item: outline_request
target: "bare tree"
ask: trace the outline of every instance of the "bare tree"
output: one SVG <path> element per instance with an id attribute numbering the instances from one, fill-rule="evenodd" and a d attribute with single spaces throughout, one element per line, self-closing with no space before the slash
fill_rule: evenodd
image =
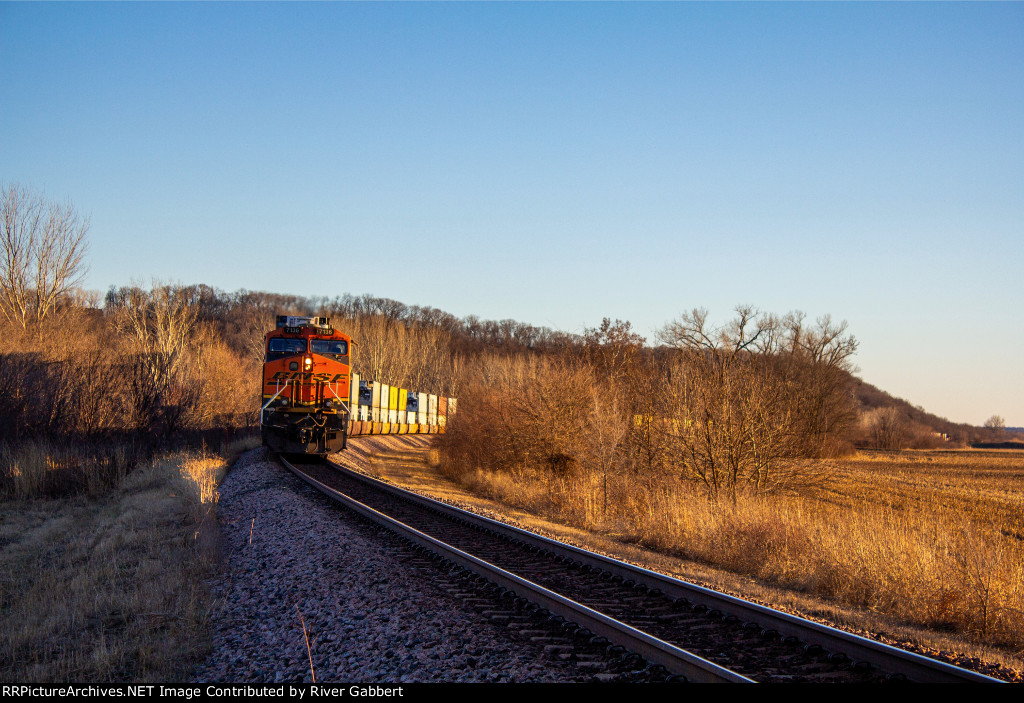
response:
<path id="1" fill-rule="evenodd" d="M 643 348 L 645 338 L 631 331 L 631 322 L 618 320 L 612 321 L 605 316 L 599 328 L 587 328 L 584 332 L 584 348 L 592 365 L 609 377 L 619 376 L 635 363 Z"/>
<path id="2" fill-rule="evenodd" d="M 1003 417 L 999 415 L 993 415 L 985 421 L 984 426 L 988 431 L 987 433 L 990 441 L 1001 441 L 1006 439 L 1008 435 L 1005 430 L 1005 421 Z"/>
<path id="3" fill-rule="evenodd" d="M 858 343 L 852 335 L 847 334 L 847 322 L 834 323 L 829 315 L 825 315 L 817 319 L 817 327 L 807 327 L 804 323 L 804 313 L 797 311 L 788 314 L 781 322 L 786 331 L 786 342 L 789 353 L 806 355 L 809 360 L 822 366 L 849 371 L 853 370 L 850 359 L 858 348 Z"/>
<path id="4" fill-rule="evenodd" d="M 191 335 L 195 327 L 198 313 L 197 308 L 189 298 L 187 289 L 177 286 L 155 284 L 150 292 L 137 287 L 121 289 L 121 297 L 116 306 L 116 318 L 118 330 L 138 342 L 139 351 L 160 356 L 171 371 L 176 369 L 185 350 L 191 342 Z"/>
<path id="5" fill-rule="evenodd" d="M 827 317 L 819 319 L 816 328 L 805 329 L 801 313 L 792 313 L 782 320 L 748 306 L 738 306 L 733 320 L 718 327 L 711 325 L 705 309 L 693 309 L 662 329 L 658 339 L 677 350 L 662 395 L 661 430 L 668 459 L 680 469 L 683 477 L 701 484 L 713 498 L 727 497 L 735 501 L 738 490 L 768 493 L 816 482 L 827 468 L 826 458 L 834 451 L 835 438 L 854 420 L 844 369 L 857 344 L 842 324 L 836 325 Z"/>
<path id="6" fill-rule="evenodd" d="M 150 292 L 135 286 L 113 290 L 107 296 L 107 304 L 113 313 L 118 331 L 132 342 L 133 357 L 126 367 L 127 383 L 139 426 L 151 425 L 161 428 L 169 435 L 184 424 L 199 395 L 197 385 L 187 378 L 186 352 L 193 346 L 198 310 L 187 289 L 180 286 L 154 285 Z"/>
<path id="7" fill-rule="evenodd" d="M 818 478 L 824 463 L 807 458 L 804 429 L 793 387 L 774 371 L 770 359 L 758 356 L 738 357 L 723 351 L 696 350 L 684 353 L 675 364 L 664 397 L 665 407 L 660 425 L 669 464 L 677 467 L 682 478 L 699 483 L 713 499 L 727 498 L 735 502 L 738 492 L 748 490 L 757 493 L 770 493 L 809 483 Z"/>
<path id="8" fill-rule="evenodd" d="M 609 477 L 617 473 L 622 464 L 621 448 L 629 430 L 629 425 L 614 400 L 608 401 L 612 396 L 608 389 L 594 383 L 591 388 L 591 410 L 585 438 L 583 454 L 591 471 L 601 476 L 602 508 L 602 516 L 606 516 L 608 511 L 608 495 Z"/>
<path id="9" fill-rule="evenodd" d="M 236 324 L 238 328 L 237 336 L 243 346 L 245 357 L 257 365 L 262 364 L 265 357 L 266 334 L 275 327 L 275 315 L 253 306 L 245 306 L 236 317 Z"/>
<path id="10" fill-rule="evenodd" d="M 906 419 L 895 406 L 876 409 L 869 420 L 872 440 L 875 448 L 889 450 L 903 450 L 908 437 L 908 429 Z"/>
<path id="11" fill-rule="evenodd" d="M 15 323 L 26 329 L 31 322 L 40 322 L 54 313 L 63 297 L 79 284 L 85 272 L 84 257 L 87 250 L 86 234 L 89 228 L 88 220 L 81 217 L 70 203 L 54 203 L 13 183 L 0 189 L 0 247 L 2 254 L 0 261 L 0 311 L 8 323 Z"/>
<path id="12" fill-rule="evenodd" d="M 1004 418 L 998 415 L 993 415 L 984 422 L 984 427 L 995 430 L 1001 430 L 1005 428 L 1005 422 Z"/>

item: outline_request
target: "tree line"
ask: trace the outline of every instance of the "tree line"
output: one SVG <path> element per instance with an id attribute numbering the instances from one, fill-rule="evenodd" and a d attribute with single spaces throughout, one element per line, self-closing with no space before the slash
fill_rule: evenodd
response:
<path id="1" fill-rule="evenodd" d="M 510 320 L 485 320 L 369 295 L 310 297 L 260 291 L 225 292 L 206 285 L 155 283 L 113 287 L 103 295 L 81 291 L 89 224 L 69 203 L 54 203 L 17 185 L 0 188 L 0 444 L 50 437 L 84 446 L 118 440 L 146 446 L 165 445 L 191 437 L 249 431 L 258 424 L 263 339 L 278 314 L 325 316 L 354 339 L 354 369 L 366 379 L 460 398 L 460 414 L 444 442 L 449 456 L 473 466 L 529 465 L 557 475 L 593 467 L 602 474 L 675 475 L 702 486 L 712 497 L 735 497 L 737 491 L 773 492 L 814 480 L 834 457 L 858 442 L 883 448 L 902 448 L 918 431 L 900 407 L 863 413 L 851 361 L 858 345 L 844 324 L 825 316 L 810 324 L 801 312 L 777 315 L 740 305 L 731 319 L 715 326 L 705 309 L 693 309 L 665 325 L 650 344 L 624 321 L 608 319 L 578 335 Z"/>
<path id="2" fill-rule="evenodd" d="M 780 317 L 740 305 L 731 321 L 714 327 L 705 310 L 695 308 L 658 332 L 659 345 L 653 348 L 624 321 L 605 319 L 600 327 L 586 330 L 580 341 L 541 354 L 481 355 L 467 364 L 464 396 L 457 417 L 441 442 L 458 465 L 496 471 L 521 465 L 558 475 L 598 470 L 604 485 L 609 475 L 631 474 L 640 480 L 669 475 L 699 485 L 713 498 L 735 499 L 738 492 L 768 493 L 792 488 L 814 480 L 831 459 L 849 449 L 849 435 L 858 418 L 850 387 L 850 360 L 857 344 L 844 325 L 825 317 L 810 325 L 799 312 Z"/>

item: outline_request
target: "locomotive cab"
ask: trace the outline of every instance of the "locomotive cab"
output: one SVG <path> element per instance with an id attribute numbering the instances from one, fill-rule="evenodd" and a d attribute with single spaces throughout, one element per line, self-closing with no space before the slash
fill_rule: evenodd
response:
<path id="1" fill-rule="evenodd" d="M 345 449 L 349 417 L 350 349 L 351 339 L 331 326 L 329 318 L 284 316 L 277 316 L 277 326 L 265 336 L 265 359 L 263 367 L 263 404 L 261 410 L 261 434 L 264 445 L 278 452 L 323 455 Z"/>

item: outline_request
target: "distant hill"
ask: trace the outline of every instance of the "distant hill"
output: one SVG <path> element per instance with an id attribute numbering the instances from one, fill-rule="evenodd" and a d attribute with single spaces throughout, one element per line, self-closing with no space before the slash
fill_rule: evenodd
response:
<path id="1" fill-rule="evenodd" d="M 1000 433 L 996 430 L 974 426 L 964 423 L 956 423 L 932 413 L 903 399 L 895 397 L 858 377 L 852 376 L 854 392 L 862 413 L 867 413 L 873 410 L 891 407 L 895 408 L 920 435 L 924 431 L 945 435 L 949 442 L 966 445 L 975 445 L 982 442 L 989 443 L 997 443 L 1006 441 L 1011 433 L 1020 428 L 1008 428 Z"/>

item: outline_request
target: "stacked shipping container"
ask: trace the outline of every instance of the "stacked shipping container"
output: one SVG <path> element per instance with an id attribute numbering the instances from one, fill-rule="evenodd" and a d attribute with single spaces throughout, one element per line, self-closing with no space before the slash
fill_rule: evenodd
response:
<path id="1" fill-rule="evenodd" d="M 456 399 L 417 392 L 369 381 L 361 381 L 358 373 L 351 375 L 349 406 L 351 418 L 348 429 L 348 436 L 387 434 L 420 434 L 441 433 L 445 431 L 448 416 L 456 412 Z"/>

